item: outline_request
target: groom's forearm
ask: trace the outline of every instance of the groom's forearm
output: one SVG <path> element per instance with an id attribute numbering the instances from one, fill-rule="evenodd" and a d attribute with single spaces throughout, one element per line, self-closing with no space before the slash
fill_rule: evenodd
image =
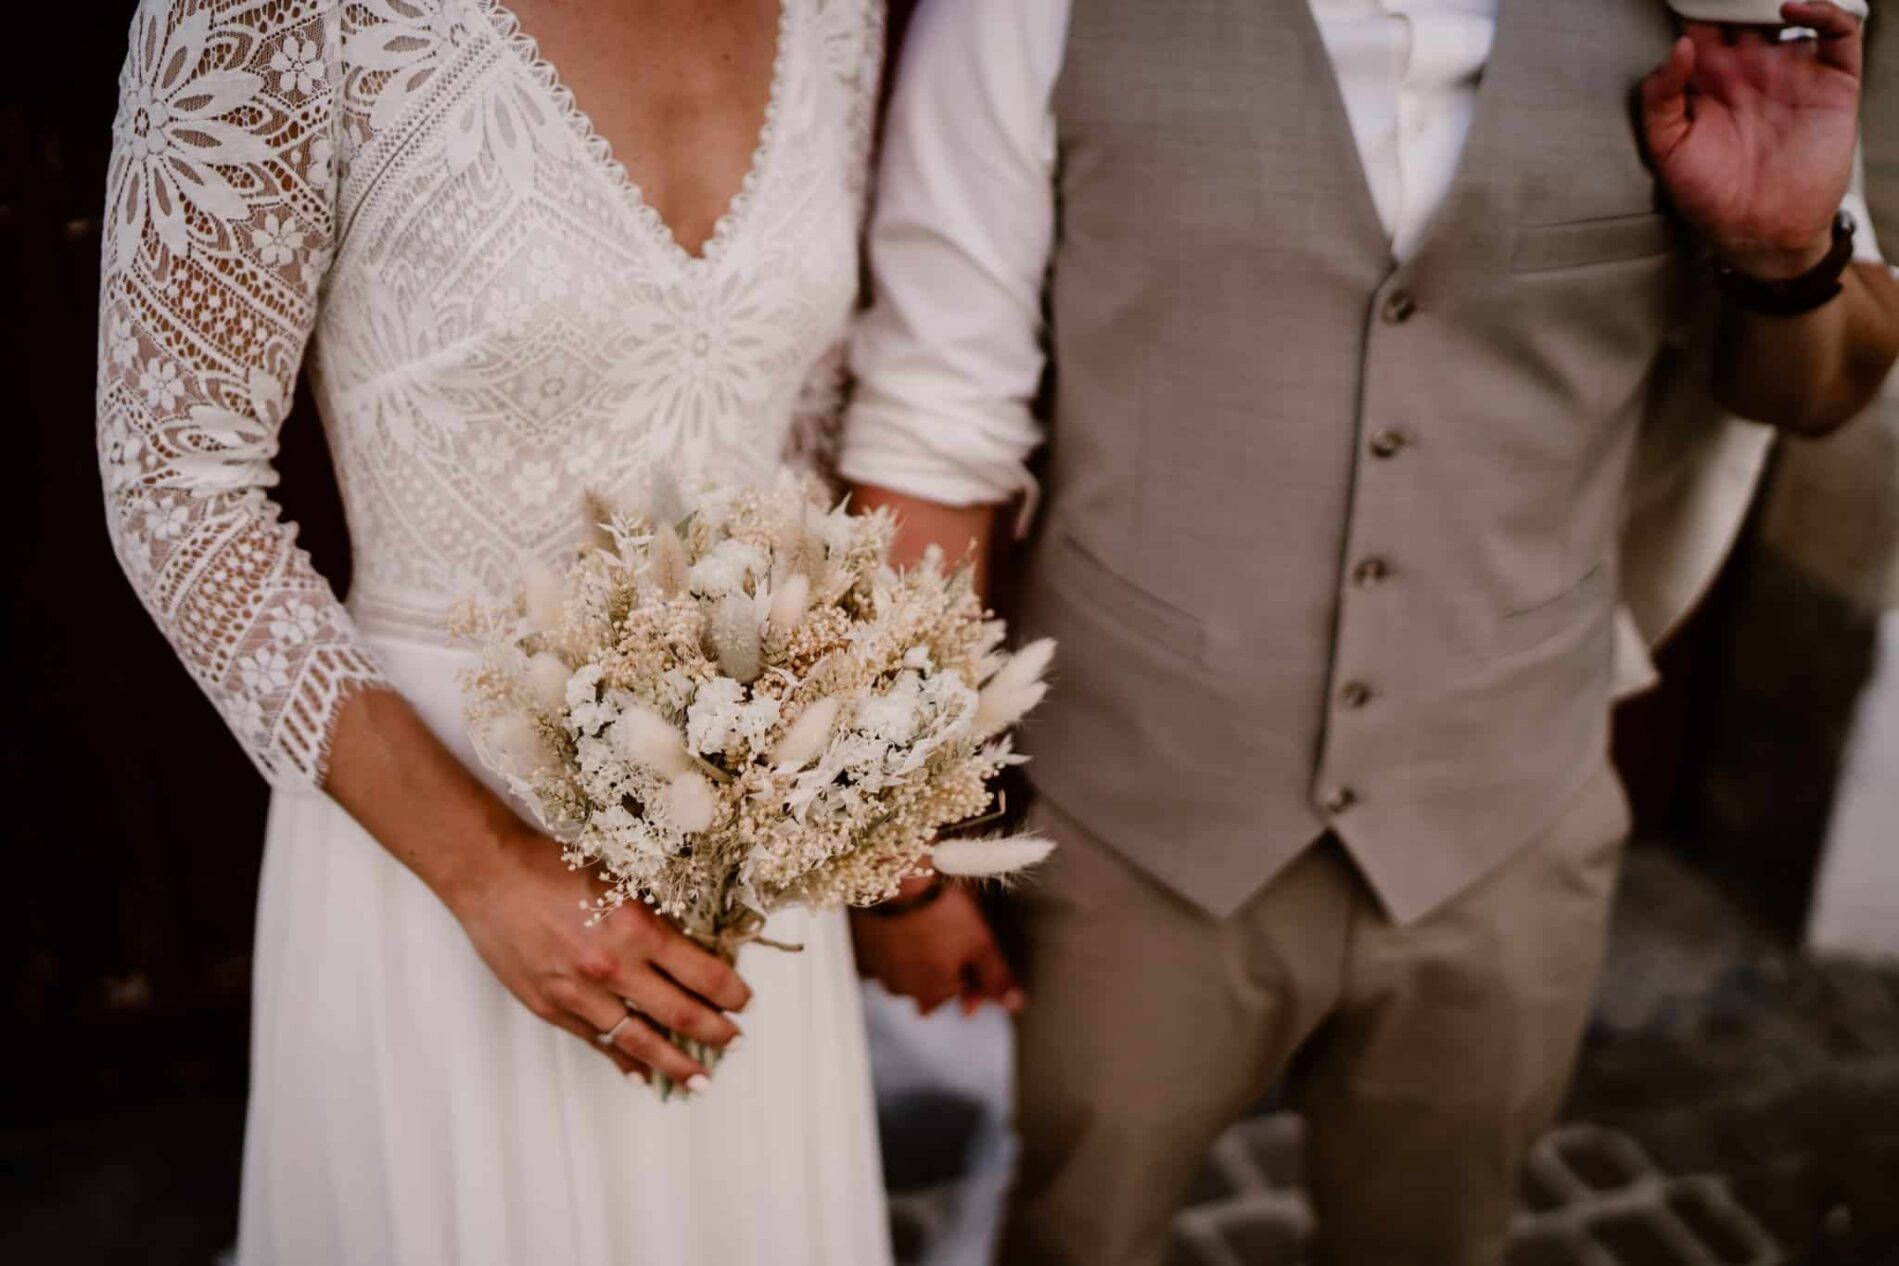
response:
<path id="1" fill-rule="evenodd" d="M 1899 285 L 1882 263 L 1859 262 L 1842 276 L 1843 293 L 1812 313 L 1794 317 L 1767 316 L 1732 307 L 1724 317 L 1715 359 L 1715 392 L 1723 405 L 1737 414 L 1807 436 L 1825 435 L 1855 417 L 1876 395 L 1899 354 Z"/>
<path id="2" fill-rule="evenodd" d="M 968 556 L 974 567 L 977 592 L 987 598 L 988 563 L 1001 505 L 950 506 L 873 485 L 854 485 L 852 503 L 859 510 L 887 508 L 895 513 L 899 527 L 892 551 L 892 562 L 901 567 L 917 561 L 932 544 L 941 548 L 946 559 L 953 563 Z"/>

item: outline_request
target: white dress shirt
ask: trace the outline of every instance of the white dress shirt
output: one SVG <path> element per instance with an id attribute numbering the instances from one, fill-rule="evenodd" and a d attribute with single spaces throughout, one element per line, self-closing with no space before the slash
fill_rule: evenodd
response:
<path id="1" fill-rule="evenodd" d="M 845 478 L 953 506 L 997 503 L 1036 491 L 1025 462 L 1043 437 L 1030 408 L 1044 369 L 1042 294 L 1054 235 L 1056 132 L 1050 101 L 1064 56 L 1069 0 L 924 0 L 908 34 L 887 122 L 877 201 L 869 236 L 875 301 L 855 333 L 851 358 L 857 381 L 840 464 Z M 1494 38 L 1499 0 L 1309 0 L 1332 62 L 1368 184 L 1398 262 L 1412 253 L 1452 182 L 1478 103 L 1478 88 Z M 1679 13 L 1757 21 L 1763 0 L 1670 0 Z M 1856 196 L 1847 202 L 1861 225 L 1859 249 L 1865 258 L 1879 258 L 1866 210 Z"/>

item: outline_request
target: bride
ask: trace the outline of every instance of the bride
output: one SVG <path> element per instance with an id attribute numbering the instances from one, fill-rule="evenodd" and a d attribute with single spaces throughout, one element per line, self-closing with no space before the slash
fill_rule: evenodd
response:
<path id="1" fill-rule="evenodd" d="M 840 916 L 773 927 L 804 954 L 751 953 L 741 977 L 639 907 L 590 928 L 579 908 L 594 891 L 472 771 L 455 676 L 470 659 L 440 632 L 452 603 L 513 587 L 525 557 L 558 563 L 574 546 L 582 494 L 635 495 L 662 469 L 678 476 L 759 477 L 822 434 L 837 397 L 882 33 L 878 0 L 492 0 L 143 0 L 121 82 L 104 252 L 98 437 L 112 533 L 122 564 L 181 657 L 274 786 L 258 912 L 252 1074 L 238 1255 L 243 1263 L 855 1265 L 888 1261 L 867 1064 L 847 935 Z M 356 584 L 345 607 L 312 569 L 268 495 L 276 444 L 300 366 L 310 370 L 349 514 Z M 655 1021 L 725 1049 L 715 1072 L 695 1064 L 657 1035 Z M 657 1069 L 694 1088 L 693 1103 L 662 1105 L 638 1081 Z"/>

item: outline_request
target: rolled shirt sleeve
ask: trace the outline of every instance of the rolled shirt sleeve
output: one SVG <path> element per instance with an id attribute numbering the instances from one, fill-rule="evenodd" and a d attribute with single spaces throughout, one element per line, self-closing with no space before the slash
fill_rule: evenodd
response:
<path id="1" fill-rule="evenodd" d="M 1764 25 L 1778 25 L 1782 23 L 1780 12 L 1783 0 L 1669 0 L 1671 8 L 1681 17 L 1689 20 Z M 1863 19 L 1868 16 L 1869 6 L 1866 0 L 1831 0 L 1834 4 Z"/>
<path id="2" fill-rule="evenodd" d="M 845 478 L 947 505 L 981 505 L 1035 495 L 1027 461 L 1044 436 L 1032 410 L 1045 362 L 1043 292 L 1054 231 L 1056 142 L 1050 99 L 1063 54 L 1069 6 L 1049 0 L 927 0 L 919 8 L 906 42 L 886 127 L 877 198 L 868 233 L 874 300 L 852 337 L 851 364 L 857 385 L 845 424 L 840 470 Z"/>

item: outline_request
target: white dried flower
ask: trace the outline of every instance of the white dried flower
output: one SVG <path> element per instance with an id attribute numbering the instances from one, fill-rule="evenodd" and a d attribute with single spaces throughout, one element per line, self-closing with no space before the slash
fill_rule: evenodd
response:
<path id="1" fill-rule="evenodd" d="M 685 834 L 696 834 L 708 830 L 717 818 L 718 800 L 712 782 L 701 773 L 694 771 L 679 775 L 668 784 L 661 797 L 663 811 L 672 824 Z"/>
<path id="2" fill-rule="evenodd" d="M 718 678 L 701 684 L 687 712 L 687 746 L 692 751 L 708 755 L 716 755 L 743 748 L 758 749 L 779 721 L 779 703 L 768 695 L 749 699 L 744 686 L 730 678 Z"/>
<path id="3" fill-rule="evenodd" d="M 1046 694 L 1049 687 L 1043 678 L 1052 661 L 1055 645 L 1053 639 L 1042 639 L 1021 649 L 1005 663 L 982 688 L 974 724 L 975 733 L 985 738 L 1017 724 Z"/>
<path id="4" fill-rule="evenodd" d="M 754 604 L 743 592 L 731 592 L 718 601 L 711 614 L 708 637 L 722 672 L 736 681 L 750 685 L 763 674 L 762 643 Z"/>
<path id="5" fill-rule="evenodd" d="M 548 712 L 559 712 L 566 705 L 571 671 L 557 656 L 547 652 L 539 652 L 529 658 L 525 680 L 529 695 L 539 707 Z"/>
<path id="6" fill-rule="evenodd" d="M 668 778 L 675 777 L 695 768 L 695 764 L 678 730 L 657 714 L 639 705 L 633 705 L 624 711 L 615 726 L 619 746 L 628 761 Z"/>
<path id="7" fill-rule="evenodd" d="M 777 769 L 801 769 L 819 756 L 829 744 L 842 709 L 843 700 L 833 696 L 820 699 L 806 707 L 771 751 L 769 762 Z"/>
<path id="8" fill-rule="evenodd" d="M 595 702 L 598 698 L 600 685 L 603 673 L 599 664 L 583 664 L 567 680 L 564 701 L 569 709 Z"/>
<path id="9" fill-rule="evenodd" d="M 771 593 L 767 622 L 773 633 L 779 636 L 787 636 L 804 618 L 810 605 L 810 581 L 803 573 L 793 573 L 785 578 Z"/>
<path id="10" fill-rule="evenodd" d="M 496 717 L 489 721 L 483 732 L 483 745 L 501 766 L 500 772 L 514 777 L 530 778 L 551 764 L 553 757 L 533 723 L 517 712 Z"/>
<path id="11" fill-rule="evenodd" d="M 654 529 L 646 558 L 648 578 L 661 595 L 670 598 L 683 593 L 688 585 L 689 565 L 684 545 L 672 527 L 662 524 Z"/>
<path id="12" fill-rule="evenodd" d="M 932 854 L 932 867 L 947 876 L 975 878 L 997 877 L 1018 872 L 1042 863 L 1056 847 L 1052 842 L 1037 836 L 1024 834 L 1009 837 L 944 840 L 935 845 Z"/>
<path id="13" fill-rule="evenodd" d="M 768 572 L 770 561 L 763 549 L 748 542 L 727 539 L 721 542 L 691 566 L 688 573 L 688 588 L 697 595 L 716 598 L 747 592 L 750 585 Z"/>

